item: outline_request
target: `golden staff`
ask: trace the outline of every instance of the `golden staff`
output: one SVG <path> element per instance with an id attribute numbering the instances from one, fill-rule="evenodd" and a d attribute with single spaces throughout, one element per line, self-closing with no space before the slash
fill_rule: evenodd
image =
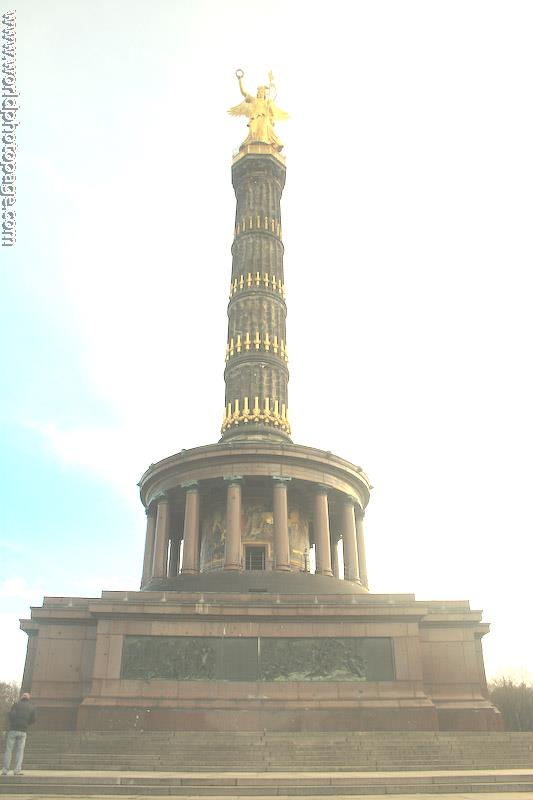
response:
<path id="1" fill-rule="evenodd" d="M 277 92 L 276 87 L 274 82 L 274 78 L 272 70 L 270 70 L 268 74 L 269 80 L 269 99 L 275 100 L 277 96 Z M 273 91 L 274 95 L 272 96 Z"/>

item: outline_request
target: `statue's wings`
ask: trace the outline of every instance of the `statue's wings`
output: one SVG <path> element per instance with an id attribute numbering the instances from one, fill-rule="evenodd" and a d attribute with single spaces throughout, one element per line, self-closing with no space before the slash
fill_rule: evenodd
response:
<path id="1" fill-rule="evenodd" d="M 271 101 L 270 104 L 272 114 L 275 120 L 288 120 L 289 116 L 288 112 L 286 112 L 277 107 L 273 101 Z"/>
<path id="2" fill-rule="evenodd" d="M 238 105 L 229 109 L 228 114 L 235 116 L 240 116 L 244 115 L 249 117 L 251 114 L 251 104 L 245 100 Z"/>

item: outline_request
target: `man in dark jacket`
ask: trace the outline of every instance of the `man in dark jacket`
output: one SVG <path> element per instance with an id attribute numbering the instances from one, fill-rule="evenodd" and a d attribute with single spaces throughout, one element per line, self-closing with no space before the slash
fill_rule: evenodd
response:
<path id="1" fill-rule="evenodd" d="M 26 739 L 27 729 L 35 720 L 35 711 L 33 707 L 30 703 L 30 693 L 23 693 L 19 701 L 13 705 L 9 713 L 9 729 L 6 735 L 6 744 L 3 761 L 2 775 L 7 775 L 9 770 L 14 746 L 15 746 L 15 761 L 14 776 L 22 775 L 22 763 Z"/>

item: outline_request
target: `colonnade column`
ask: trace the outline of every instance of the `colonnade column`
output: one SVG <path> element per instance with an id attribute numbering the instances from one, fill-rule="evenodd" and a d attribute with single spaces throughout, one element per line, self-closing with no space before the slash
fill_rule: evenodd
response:
<path id="1" fill-rule="evenodd" d="M 326 487 L 319 486 L 315 488 L 314 505 L 314 526 L 316 550 L 316 573 L 332 577 L 330 539 L 328 500 L 327 490 Z"/>
<path id="2" fill-rule="evenodd" d="M 167 575 L 167 554 L 170 524 L 169 498 L 166 494 L 162 494 L 158 499 L 157 506 L 157 515 L 155 529 L 155 538 L 152 577 L 156 578 L 165 578 Z"/>
<path id="3" fill-rule="evenodd" d="M 358 549 L 356 541 L 356 524 L 354 510 L 354 502 L 352 498 L 344 497 L 342 504 L 342 524 L 343 546 L 344 568 L 344 580 L 361 583 L 359 568 Z"/>
<path id="4" fill-rule="evenodd" d="M 152 576 L 152 569 L 154 549 L 155 527 L 155 521 L 156 517 L 154 505 L 150 504 L 145 510 L 146 511 L 147 521 L 143 567 L 141 586 L 142 587 L 149 581 Z"/>
<path id="5" fill-rule="evenodd" d="M 288 523 L 287 484 L 291 478 L 274 476 L 273 503 L 274 533 L 274 569 L 277 571 L 291 571 Z"/>
<path id="6" fill-rule="evenodd" d="M 225 559 L 224 570 L 241 570 L 242 566 L 241 561 L 241 507 L 242 503 L 241 480 L 240 476 L 235 476 L 224 479 L 228 481 L 227 496 Z"/>
<path id="7" fill-rule="evenodd" d="M 368 589 L 368 582 L 364 536 L 364 511 L 356 504 L 354 508 L 355 512 L 357 551 L 359 563 L 360 579 L 363 586 Z"/>
<path id="8" fill-rule="evenodd" d="M 175 532 L 172 536 L 170 540 L 170 547 L 169 566 L 168 577 L 176 577 L 178 573 L 179 561 L 179 548 L 180 540 Z"/>
<path id="9" fill-rule="evenodd" d="M 182 484 L 182 488 L 186 489 L 185 510 L 183 539 L 184 541 L 183 547 L 182 574 L 194 574 L 198 573 L 199 567 L 199 535 L 200 513 L 199 486 L 197 481 L 192 481 Z"/>
<path id="10" fill-rule="evenodd" d="M 338 539 L 332 538 L 331 543 L 331 561 L 333 577 L 339 578 L 339 568 L 338 545 Z"/>

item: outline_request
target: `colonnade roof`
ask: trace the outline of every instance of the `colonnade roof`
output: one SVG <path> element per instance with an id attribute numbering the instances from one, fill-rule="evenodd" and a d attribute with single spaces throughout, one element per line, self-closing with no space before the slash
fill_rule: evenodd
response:
<path id="1" fill-rule="evenodd" d="M 192 480 L 201 481 L 221 479 L 232 476 L 269 478 L 284 477 L 324 486 L 329 490 L 354 497 L 358 505 L 364 510 L 368 502 L 371 487 L 367 476 L 361 468 L 330 452 L 310 447 L 286 443 L 233 441 L 187 449 L 151 465 L 139 481 L 141 500 L 146 507 L 162 492 L 167 492 L 180 487 Z"/>

